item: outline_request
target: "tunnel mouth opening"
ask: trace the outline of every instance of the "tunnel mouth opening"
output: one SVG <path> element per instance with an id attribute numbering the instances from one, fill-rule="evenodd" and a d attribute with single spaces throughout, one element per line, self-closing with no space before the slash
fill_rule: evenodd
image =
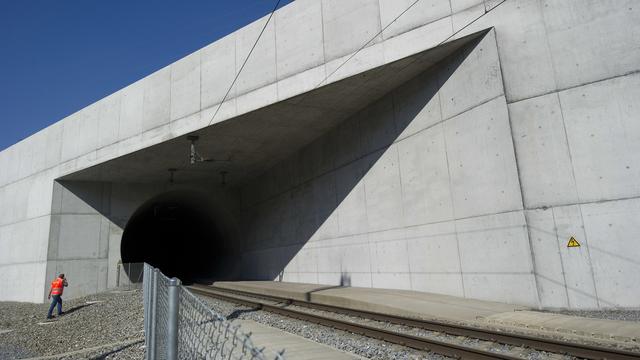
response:
<path id="1" fill-rule="evenodd" d="M 214 215 L 200 193 L 175 191 L 160 195 L 146 202 L 133 214 L 125 227 L 121 242 L 121 258 L 123 263 L 140 263 L 145 262 L 159 269 L 166 276 L 179 278 L 185 284 L 215 280 L 216 268 L 216 258 L 224 257 L 226 251 L 223 235 L 216 223 Z"/>

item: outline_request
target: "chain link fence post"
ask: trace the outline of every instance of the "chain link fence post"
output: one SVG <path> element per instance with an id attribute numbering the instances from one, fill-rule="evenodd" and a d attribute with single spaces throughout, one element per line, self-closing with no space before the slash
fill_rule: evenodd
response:
<path id="1" fill-rule="evenodd" d="M 242 332 L 240 327 L 231 323 L 222 315 L 212 310 L 208 305 L 182 285 L 180 280 L 176 278 L 169 279 L 157 269 L 148 264 L 144 264 L 143 271 L 144 275 L 143 288 L 144 293 L 145 337 L 145 359 L 150 360 L 204 359 L 211 360 L 238 360 L 242 359 L 261 360 L 267 360 L 267 354 L 264 347 L 256 347 L 251 338 L 251 333 Z M 274 360 L 284 360 L 284 351 L 274 353 L 270 351 Z"/>
<path id="2" fill-rule="evenodd" d="M 158 269 L 154 268 L 151 273 L 151 288 L 150 325 L 150 346 L 149 350 L 150 360 L 156 360 L 157 355 L 156 336 L 156 322 L 157 298 L 157 294 L 158 290 L 157 287 Z"/>
<path id="3" fill-rule="evenodd" d="M 143 269 L 143 309 L 144 323 L 145 345 L 145 360 L 148 360 L 149 336 L 149 284 L 148 267 L 145 262 Z"/>
<path id="4" fill-rule="evenodd" d="M 178 323 L 180 296 L 180 280 L 174 277 L 175 278 L 170 279 L 168 290 L 168 311 L 169 313 L 168 318 L 167 335 L 168 339 L 167 344 L 167 360 L 177 360 L 178 356 L 178 335 L 179 331 L 178 327 Z"/>

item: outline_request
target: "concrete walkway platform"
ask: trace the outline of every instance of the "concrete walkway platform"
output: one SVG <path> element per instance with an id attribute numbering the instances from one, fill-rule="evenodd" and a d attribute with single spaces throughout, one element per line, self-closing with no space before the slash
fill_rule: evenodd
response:
<path id="1" fill-rule="evenodd" d="M 263 295 L 276 296 L 347 308 L 421 319 L 460 323 L 473 326 L 497 328 L 535 335 L 543 335 L 570 340 L 586 341 L 592 343 L 636 349 L 640 347 L 640 322 L 598 319 L 573 316 L 535 311 L 522 306 L 413 291 L 331 286 L 312 284 L 290 283 L 266 281 L 244 281 L 242 282 L 215 282 L 217 287 Z"/>
<path id="2" fill-rule="evenodd" d="M 503 324 L 524 327 L 530 329 L 544 331 L 549 331 L 569 334 L 583 336 L 628 342 L 636 342 L 640 340 L 640 322 L 589 318 L 534 311 L 519 311 L 515 312 L 495 314 L 482 319 L 488 323 Z"/>
<path id="3" fill-rule="evenodd" d="M 297 360 L 347 360 L 364 359 L 364 358 L 309 340 L 299 336 L 282 331 L 278 329 L 263 325 L 251 320 L 234 320 L 233 324 L 239 324 L 244 332 L 252 332 L 251 338 L 254 344 L 259 347 L 264 346 L 273 351 L 278 351 L 281 349 L 286 349 L 285 355 L 286 359 Z"/>
<path id="4" fill-rule="evenodd" d="M 404 290 L 381 289 L 350 287 L 328 286 L 313 284 L 292 283 L 263 281 L 244 281 L 240 282 L 215 282 L 215 286 L 231 290 L 235 290 L 258 294 L 283 297 L 323 304 L 368 311 L 422 319 L 450 321 L 472 321 L 480 318 L 502 313 L 529 309 L 525 307 L 501 303 L 461 298 L 452 296 Z"/>

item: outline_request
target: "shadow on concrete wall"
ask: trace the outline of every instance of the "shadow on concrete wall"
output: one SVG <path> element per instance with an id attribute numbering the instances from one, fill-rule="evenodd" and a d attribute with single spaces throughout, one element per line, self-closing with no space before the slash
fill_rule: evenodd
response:
<path id="1" fill-rule="evenodd" d="M 291 215 L 295 219 L 294 224 L 284 231 L 282 223 L 267 231 L 257 232 L 258 222 L 265 221 L 264 214 L 253 217 L 248 208 L 236 219 L 220 219 L 221 212 L 214 209 L 221 204 L 212 205 L 211 194 L 197 190 L 190 190 L 187 183 L 178 192 L 166 187 L 152 196 L 145 195 L 127 199 L 108 190 L 112 184 L 71 181 L 59 181 L 63 187 L 123 230 L 120 254 L 123 262 L 149 262 L 169 276 L 176 276 L 188 283 L 194 281 L 237 280 L 271 280 L 275 279 L 364 177 L 430 100 L 437 95 L 440 88 L 481 41 L 481 36 L 415 78 L 426 79 L 420 91 L 421 98 L 400 116 L 394 115 L 379 121 L 367 121 L 367 112 L 375 111 L 375 99 L 371 99 L 373 103 L 337 126 L 356 126 L 351 130 L 375 134 L 375 143 L 363 145 L 368 149 L 364 155 L 357 155 L 327 172 L 336 172 L 349 167 L 349 176 L 343 177 L 340 186 L 333 184 L 323 184 L 317 189 L 312 189 L 311 183 L 323 175 L 308 179 L 285 192 L 298 199 L 287 210 L 290 214 L 281 214 L 282 208 L 272 207 L 269 220 Z M 133 203 L 132 210 L 119 213 L 112 212 L 115 202 Z M 258 250 L 277 248 L 277 255 L 266 258 Z M 353 144 L 355 150 L 359 148 L 358 137 L 340 139 Z M 334 198 L 325 198 L 316 194 L 335 194 Z M 232 222 L 241 223 L 239 230 L 227 230 L 238 226 Z M 385 98 L 396 89 L 390 89 Z M 292 156 L 305 151 L 305 147 Z M 226 189 L 231 193 L 239 189 Z M 240 208 L 239 197 L 236 206 Z M 288 236 L 280 236 L 286 231 Z"/>
<path id="2" fill-rule="evenodd" d="M 449 56 L 428 70 L 389 92 L 352 116 L 315 141 L 325 142 L 321 156 L 336 153 L 330 147 L 336 143 L 327 139 L 332 131 L 343 127 L 347 133 L 356 131 L 369 136 L 368 143 L 363 139 L 364 144 L 357 144 L 359 137 L 339 136 L 339 141 L 351 142 L 354 156 L 319 174 L 312 176 L 293 187 L 272 195 L 249 206 L 243 207 L 243 247 L 236 252 L 242 254 L 242 259 L 235 271 L 233 278 L 237 280 L 281 280 L 284 269 L 332 215 L 352 191 L 392 145 L 438 92 L 443 85 L 474 50 L 484 37 L 480 37 Z M 409 109 L 404 109 L 401 116 L 394 111 L 392 116 L 386 117 L 375 116 L 380 107 L 375 105 L 412 81 L 418 81 L 420 92 Z M 331 178 L 328 174 L 340 172 L 349 174 L 340 177 L 340 181 L 322 181 L 322 177 Z M 335 269 L 341 273 L 341 285 L 348 286 L 344 280 L 350 276 L 341 269 Z M 311 145 L 296 152 L 293 157 L 304 154 Z M 288 217 L 295 219 L 293 223 L 287 224 L 282 220 Z M 338 163 L 333 159 L 322 159 L 321 162 Z M 252 185 L 262 186 L 265 181 L 259 180 Z M 296 166 L 312 166 L 298 161 Z M 359 152 L 360 148 L 366 148 L 365 152 Z"/>

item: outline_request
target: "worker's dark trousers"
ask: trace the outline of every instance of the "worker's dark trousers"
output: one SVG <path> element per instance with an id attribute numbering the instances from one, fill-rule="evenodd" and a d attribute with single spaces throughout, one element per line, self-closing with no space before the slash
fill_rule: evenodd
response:
<path id="1" fill-rule="evenodd" d="M 52 300 L 48 313 L 47 317 L 51 317 L 55 306 L 56 306 L 57 303 L 57 309 L 58 315 L 62 315 L 62 300 L 61 295 L 52 295 Z"/>

